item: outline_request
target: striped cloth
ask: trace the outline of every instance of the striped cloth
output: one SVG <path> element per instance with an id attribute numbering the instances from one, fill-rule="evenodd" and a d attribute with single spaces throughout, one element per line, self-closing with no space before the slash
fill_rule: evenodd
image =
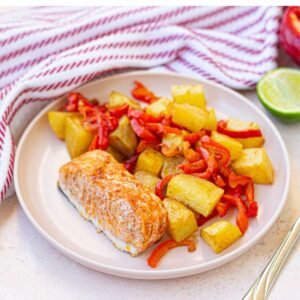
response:
<path id="1" fill-rule="evenodd" d="M 35 114 L 44 106 L 56 98 L 87 82 L 113 72 L 134 69 L 156 68 L 189 74 L 215 81 L 237 89 L 252 88 L 265 72 L 276 67 L 277 49 L 277 32 L 282 9 L 278 7 L 96 7 L 35 7 L 16 10 L 9 13 L 0 11 L 0 169 L 0 200 L 14 192 L 12 184 L 15 146 L 23 130 Z"/>

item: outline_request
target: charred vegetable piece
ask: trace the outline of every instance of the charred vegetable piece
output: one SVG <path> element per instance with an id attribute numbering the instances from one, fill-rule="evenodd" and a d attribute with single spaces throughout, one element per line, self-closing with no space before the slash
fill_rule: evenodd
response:
<path id="1" fill-rule="evenodd" d="M 113 156 L 118 162 L 122 162 L 124 160 L 125 156 L 120 152 L 111 146 L 110 146 L 106 149 L 106 153 L 107 152 Z"/>
<path id="2" fill-rule="evenodd" d="M 131 107 L 137 109 L 141 109 L 141 108 L 140 104 L 136 101 L 126 96 L 121 93 L 114 91 L 110 93 L 109 97 L 108 106 L 109 108 L 113 108 L 121 106 L 125 104 L 127 104 Z"/>
<path id="3" fill-rule="evenodd" d="M 48 112 L 48 120 L 51 128 L 57 137 L 63 140 L 65 139 L 65 131 L 66 119 L 69 117 L 76 116 L 80 116 L 80 114 L 79 113 L 75 113 L 56 111 L 52 111 Z"/>
<path id="4" fill-rule="evenodd" d="M 202 237 L 204 240 L 215 253 L 219 253 L 221 252 L 232 244 L 238 239 L 242 236 L 242 234 L 239 228 L 235 225 L 227 221 L 222 220 L 222 221 L 217 222 L 210 225 L 202 229 L 201 229 L 200 233 Z"/>
<path id="5" fill-rule="evenodd" d="M 159 152 L 151 148 L 147 148 L 140 154 L 138 158 L 136 167 L 136 171 L 145 171 L 150 173 L 156 176 L 158 176 L 160 173 L 164 163 L 164 156 Z"/>
<path id="6" fill-rule="evenodd" d="M 225 135 L 219 133 L 215 131 L 213 131 L 211 135 L 211 139 L 216 142 L 222 145 L 228 149 L 230 153 L 231 159 L 232 160 L 234 160 L 238 159 L 242 152 L 243 146 L 241 143 L 237 141 L 237 140 Z"/>
<path id="7" fill-rule="evenodd" d="M 206 108 L 206 102 L 203 89 L 203 86 L 199 84 L 195 84 L 197 85 L 175 85 L 171 87 L 173 99 L 178 103 L 180 104 L 185 103 L 202 108 Z"/>
<path id="8" fill-rule="evenodd" d="M 207 130 L 214 131 L 212 130 L 216 130 L 217 126 L 217 120 L 216 116 L 215 111 L 214 109 L 210 109 L 209 111 L 208 109 L 208 115 L 207 120 L 203 128 Z"/>
<path id="9" fill-rule="evenodd" d="M 82 117 L 78 117 L 74 116 L 76 117 L 69 117 L 66 119 L 65 138 L 67 148 L 70 155 L 72 159 L 82 154 L 87 151 L 94 137 L 94 134 L 84 129 L 81 123 Z"/>
<path id="10" fill-rule="evenodd" d="M 238 131 L 242 130 L 253 129 L 259 129 L 259 125 L 257 123 L 253 122 L 244 121 L 233 119 L 229 119 L 227 123 L 227 128 L 230 130 Z M 264 143 L 264 138 L 265 137 L 262 136 L 258 137 L 238 138 L 235 139 L 238 141 L 242 144 L 244 148 L 252 148 L 261 147 Z"/>
<path id="11" fill-rule="evenodd" d="M 197 224 L 195 216 L 193 212 L 182 204 L 177 201 L 173 199 L 166 198 L 162 201 L 168 213 L 168 232 L 172 239 L 179 242 L 191 236 L 197 229 Z"/>
<path id="12" fill-rule="evenodd" d="M 147 106 L 146 111 L 149 114 L 155 116 L 153 117 L 165 116 L 167 117 L 171 115 L 172 103 L 173 101 L 167 98 L 160 98 L 160 99 L 154 102 Z"/>
<path id="13" fill-rule="evenodd" d="M 118 125 L 117 129 L 110 134 L 109 139 L 110 145 L 127 157 L 128 157 L 132 156 L 135 152 L 137 145 L 137 138 L 132 128 L 129 120 L 127 116 L 123 116 L 119 121 L 119 125 Z"/>
<path id="14" fill-rule="evenodd" d="M 134 174 L 138 181 L 139 181 L 146 186 L 151 189 L 152 192 L 155 193 L 156 184 L 160 181 L 160 179 L 152 174 L 148 172 L 142 171 L 138 171 Z"/>
<path id="15" fill-rule="evenodd" d="M 208 113 L 202 109 L 188 104 L 179 104 L 175 103 L 173 106 L 172 115 L 172 119 L 174 123 L 178 125 L 186 128 L 193 132 L 199 132 L 205 125 L 208 118 Z"/>
<path id="16" fill-rule="evenodd" d="M 190 175 L 183 174 L 179 174 L 170 180 L 167 190 L 167 197 L 173 198 L 186 205 L 206 217 L 211 214 L 216 205 L 222 196 L 225 191 L 212 183 L 206 180 Z"/>
<path id="17" fill-rule="evenodd" d="M 232 167 L 237 174 L 251 177 L 255 183 L 262 184 L 270 184 L 273 182 L 274 172 L 272 164 L 265 149 L 263 148 L 250 148 L 243 150 L 241 155 L 236 161 L 232 163 Z"/>
<path id="18" fill-rule="evenodd" d="M 183 171 L 178 167 L 185 162 L 185 159 L 181 156 L 175 156 L 173 157 L 166 157 L 164 163 L 161 173 L 161 177 L 163 178 L 168 175 L 176 173 L 183 173 Z"/>

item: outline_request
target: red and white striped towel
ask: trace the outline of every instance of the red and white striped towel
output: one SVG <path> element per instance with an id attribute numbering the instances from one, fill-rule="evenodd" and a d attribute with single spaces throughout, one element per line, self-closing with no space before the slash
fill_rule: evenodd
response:
<path id="1" fill-rule="evenodd" d="M 89 81 L 117 70 L 122 71 L 134 68 L 157 68 L 190 74 L 216 81 L 236 89 L 252 88 L 265 72 L 276 67 L 277 49 L 277 32 L 282 9 L 277 7 L 101 7 L 36 7 L 0 13 L 0 200 L 13 193 L 12 179 L 15 149 L 15 145 L 27 124 L 40 109 L 54 99 Z"/>

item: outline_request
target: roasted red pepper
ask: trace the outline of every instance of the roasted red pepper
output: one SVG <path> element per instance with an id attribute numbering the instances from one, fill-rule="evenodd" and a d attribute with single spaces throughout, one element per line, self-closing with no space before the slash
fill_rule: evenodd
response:
<path id="1" fill-rule="evenodd" d="M 260 129 L 253 129 L 241 130 L 237 131 L 228 129 L 227 126 L 227 121 L 223 120 L 222 120 L 218 122 L 217 129 L 218 132 L 233 138 L 246 138 L 261 137 L 262 135 L 262 133 Z"/>
<path id="2" fill-rule="evenodd" d="M 196 217 L 196 219 L 198 227 L 202 226 L 203 225 L 210 220 L 218 215 L 218 212 L 215 210 L 213 210 L 213 211 L 210 215 L 206 217 L 200 214 Z"/>
<path id="3" fill-rule="evenodd" d="M 219 187 L 223 188 L 227 185 L 226 184 L 221 175 L 217 174 L 216 174 L 212 176 L 213 182 Z"/>
<path id="4" fill-rule="evenodd" d="M 197 133 L 191 133 L 187 134 L 184 138 L 184 140 L 189 142 L 191 144 L 195 144 L 200 138 L 199 134 Z"/>
<path id="5" fill-rule="evenodd" d="M 133 172 L 135 168 L 136 163 L 138 158 L 138 155 L 133 155 L 131 158 L 126 161 L 123 162 L 123 166 L 131 173 L 133 173 Z"/>
<path id="6" fill-rule="evenodd" d="M 81 94 L 76 92 L 71 92 L 67 97 L 67 103 L 65 107 L 66 111 L 71 112 L 78 112 L 80 106 L 92 107 L 95 106 L 94 104 L 89 101 Z"/>
<path id="7" fill-rule="evenodd" d="M 205 148 L 201 147 L 197 148 L 199 149 L 203 156 L 206 162 L 207 166 L 206 170 L 204 172 L 200 173 L 193 173 L 194 176 L 204 179 L 210 179 L 210 178 L 217 170 L 217 163 L 213 154 L 208 152 Z"/>
<path id="8" fill-rule="evenodd" d="M 183 155 L 186 160 L 191 163 L 202 159 L 202 155 L 191 148 L 191 146 L 189 142 L 186 141 L 182 143 L 182 149 Z"/>
<path id="9" fill-rule="evenodd" d="M 206 163 L 204 159 L 191 163 L 186 163 L 179 166 L 179 167 L 183 172 L 187 174 L 203 172 L 206 167 Z"/>
<path id="10" fill-rule="evenodd" d="M 281 22 L 279 36 L 281 44 L 288 54 L 300 65 L 300 7 L 295 6 L 291 6 L 286 9 Z"/>
<path id="11" fill-rule="evenodd" d="M 149 266 L 152 268 L 155 268 L 159 262 L 162 257 L 170 250 L 176 247 L 183 246 L 187 246 L 189 252 L 193 252 L 196 250 L 196 246 L 193 240 L 184 240 L 180 242 L 177 242 L 173 240 L 168 240 L 164 242 L 163 242 L 156 247 L 151 254 L 147 261 Z"/>
<path id="12" fill-rule="evenodd" d="M 109 110 L 110 115 L 115 117 L 118 118 L 122 117 L 124 115 L 128 112 L 128 108 L 129 108 L 128 104 L 123 104 L 125 105 L 122 105 L 118 107 L 110 109 Z"/>
<path id="13" fill-rule="evenodd" d="M 165 135 L 169 133 L 181 135 L 179 134 L 182 134 L 182 131 L 179 129 L 164 125 L 163 125 L 160 123 L 149 123 L 144 126 L 152 132 L 157 133 L 159 133 Z"/>
<path id="14" fill-rule="evenodd" d="M 159 198 L 163 200 L 164 196 L 164 189 L 165 187 L 174 176 L 179 175 L 175 173 L 166 176 L 156 184 L 155 193 Z"/>
<path id="15" fill-rule="evenodd" d="M 137 110 L 135 109 L 129 108 L 128 112 L 128 116 L 130 119 L 134 118 L 139 120 L 140 121 L 144 123 L 158 123 L 162 122 L 163 117 L 160 116 L 156 117 L 152 115 L 148 114 L 145 112 L 141 110 Z"/>
<path id="16" fill-rule="evenodd" d="M 140 141 L 137 147 L 136 152 L 137 153 L 139 154 L 145 150 L 146 148 L 151 147 L 155 147 L 159 144 L 155 142 L 151 142 L 144 140 L 140 140 Z"/>
<path id="17" fill-rule="evenodd" d="M 158 138 L 152 133 L 142 125 L 139 123 L 137 119 L 131 119 L 130 123 L 131 123 L 132 128 L 137 135 L 139 137 L 144 140 L 148 141 L 149 142 L 157 142 L 158 140 Z"/>
<path id="18" fill-rule="evenodd" d="M 156 95 L 145 87 L 141 82 L 137 81 L 134 81 L 135 85 L 136 85 L 132 91 L 132 96 L 137 99 L 144 102 L 149 103 L 151 103 L 160 98 L 156 96 Z"/>
<path id="19" fill-rule="evenodd" d="M 229 209 L 231 206 L 231 205 L 228 201 L 222 202 L 224 201 L 219 201 L 216 206 L 216 211 L 217 211 L 219 216 L 222 217 L 224 217 L 227 213 Z"/>

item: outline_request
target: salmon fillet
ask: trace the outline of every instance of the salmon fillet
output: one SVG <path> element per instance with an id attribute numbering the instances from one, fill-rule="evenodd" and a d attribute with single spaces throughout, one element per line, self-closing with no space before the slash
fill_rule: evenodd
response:
<path id="1" fill-rule="evenodd" d="M 78 210 L 83 218 L 93 222 L 98 231 L 103 231 L 118 249 L 128 252 L 134 257 L 144 251 L 163 236 L 167 226 L 167 213 L 160 199 L 142 184 L 108 153 L 100 150 L 94 150 L 86 153 L 82 155 L 61 167 L 59 171 L 59 178 L 58 183 L 61 190 Z"/>

